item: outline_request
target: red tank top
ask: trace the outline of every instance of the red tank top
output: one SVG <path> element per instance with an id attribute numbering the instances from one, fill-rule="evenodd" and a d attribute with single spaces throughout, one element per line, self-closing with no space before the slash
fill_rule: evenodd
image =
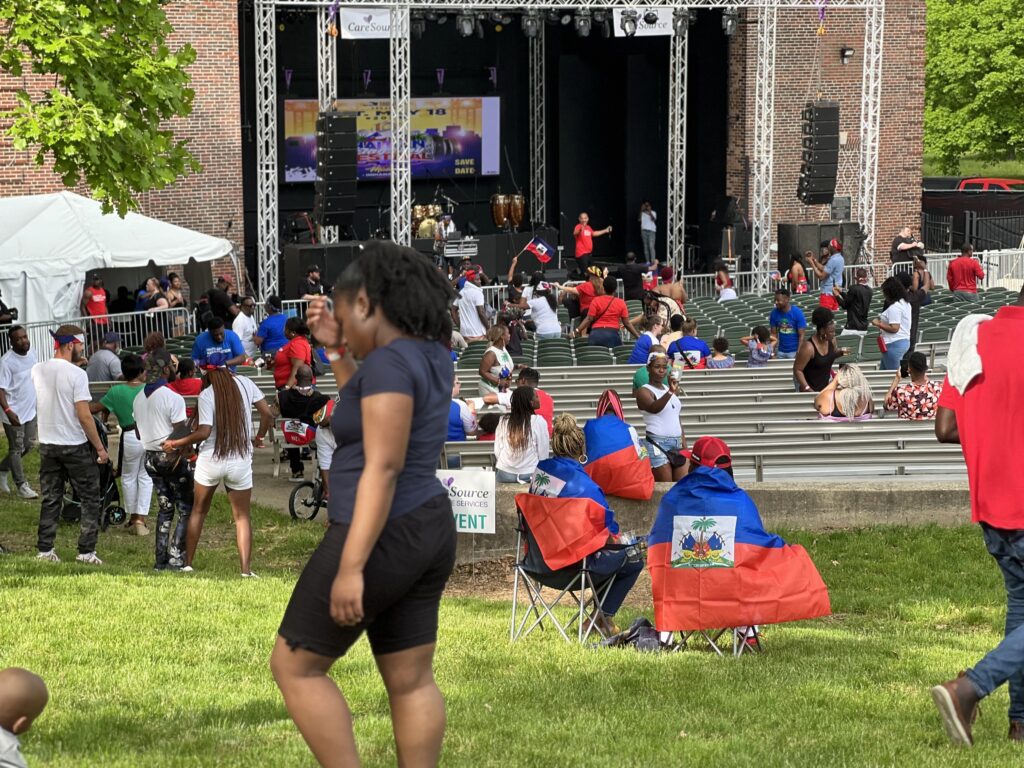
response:
<path id="1" fill-rule="evenodd" d="M 91 296 L 86 308 L 89 316 L 93 317 L 104 316 L 108 314 L 107 305 L 107 293 L 104 288 L 91 287 Z M 103 323 L 107 322 L 105 317 L 98 322 Z"/>

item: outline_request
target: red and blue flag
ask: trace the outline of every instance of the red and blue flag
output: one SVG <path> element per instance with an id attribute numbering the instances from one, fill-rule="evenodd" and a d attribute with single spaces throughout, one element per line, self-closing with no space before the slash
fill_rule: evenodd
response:
<path id="1" fill-rule="evenodd" d="M 659 631 L 691 631 L 788 622 L 830 615 L 829 592 L 808 553 L 799 545 L 788 545 L 779 536 L 766 533 L 754 502 L 724 470 L 695 467 L 663 497 L 648 540 L 648 566 L 651 575 L 656 627 Z"/>
<path id="2" fill-rule="evenodd" d="M 533 254 L 540 263 L 547 263 L 551 261 L 551 257 L 552 247 L 539 237 L 535 237 L 525 246 L 524 250 Z"/>
<path id="3" fill-rule="evenodd" d="M 610 533 L 617 534 L 619 529 L 613 513 L 602 490 L 597 483 L 588 476 L 578 461 L 564 457 L 553 457 L 539 462 L 530 486 L 530 494 L 555 498 L 580 498 L 589 499 L 600 505 L 605 511 L 605 525 Z"/>
<path id="4" fill-rule="evenodd" d="M 624 498 L 648 500 L 653 496 L 654 479 L 646 450 L 631 427 L 615 415 L 608 414 L 587 422 L 584 427 L 588 460 L 583 469 L 605 493 Z"/>
<path id="5" fill-rule="evenodd" d="M 606 545 L 610 533 L 605 524 L 607 510 L 591 498 L 559 498 L 525 493 L 516 495 L 516 506 L 522 513 L 537 544 L 545 564 L 554 571 L 573 565 L 602 548 Z"/>

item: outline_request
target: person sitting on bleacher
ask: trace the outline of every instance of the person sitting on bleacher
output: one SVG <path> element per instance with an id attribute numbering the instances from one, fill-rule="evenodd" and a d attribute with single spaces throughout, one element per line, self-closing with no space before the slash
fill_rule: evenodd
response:
<path id="1" fill-rule="evenodd" d="M 895 411 L 899 419 L 916 420 L 926 420 L 935 418 L 938 401 L 942 391 L 942 383 L 927 379 L 928 366 L 926 356 L 920 352 L 914 352 L 909 355 L 908 365 L 910 381 L 903 383 L 902 370 L 897 372 L 888 391 L 884 408 L 889 411 Z"/>
<path id="2" fill-rule="evenodd" d="M 870 385 L 857 364 L 844 364 L 839 366 L 838 373 L 815 398 L 815 407 L 821 418 L 829 419 L 848 420 L 870 418 L 874 411 L 874 405 Z"/>
<path id="3" fill-rule="evenodd" d="M 658 344 L 664 328 L 664 323 L 660 316 L 653 315 L 644 318 L 641 322 L 639 327 L 643 332 L 634 344 L 631 354 L 628 360 L 628 364 L 641 364 L 645 363 L 653 345 Z"/>
<path id="4" fill-rule="evenodd" d="M 735 367 L 735 358 L 729 351 L 729 343 L 727 338 L 723 336 L 714 337 L 712 344 L 713 348 L 713 353 L 707 360 L 707 368 L 712 369 L 727 369 Z"/>
<path id="5" fill-rule="evenodd" d="M 687 318 L 682 324 L 683 337 L 669 346 L 667 354 L 671 360 L 675 361 L 687 370 L 700 369 L 706 368 L 706 359 L 711 356 L 711 351 L 706 342 L 701 339 L 697 338 L 697 322 L 692 318 Z"/>
<path id="6" fill-rule="evenodd" d="M 448 420 L 447 441 L 465 441 L 469 435 L 475 434 L 478 428 L 476 416 L 466 401 L 460 398 L 461 388 L 461 382 L 456 376 L 453 381 L 452 392 L 452 400 Z"/>
<path id="7" fill-rule="evenodd" d="M 667 347 L 683 337 L 682 324 L 686 318 L 683 314 L 673 315 L 667 327 L 671 330 L 661 336 L 661 345 Z"/>
<path id="8" fill-rule="evenodd" d="M 517 388 L 512 394 L 510 412 L 501 418 L 496 431 L 494 452 L 495 456 L 496 480 L 501 483 L 529 483 L 539 461 L 548 458 L 550 451 L 550 440 L 544 419 L 534 412 L 540 406 L 533 389 L 527 386 Z"/>

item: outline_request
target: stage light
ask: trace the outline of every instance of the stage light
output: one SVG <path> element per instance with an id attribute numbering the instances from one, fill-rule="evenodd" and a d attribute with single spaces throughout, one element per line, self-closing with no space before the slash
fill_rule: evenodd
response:
<path id="1" fill-rule="evenodd" d="M 657 11 L 650 10 L 646 12 L 643 17 L 644 21 L 648 26 L 652 26 L 657 24 L 659 20 L 659 15 Z"/>
<path id="2" fill-rule="evenodd" d="M 739 21 L 739 11 L 734 8 L 728 8 L 723 11 L 722 20 L 722 27 L 724 32 L 727 37 L 733 36 L 737 30 Z"/>
<path id="3" fill-rule="evenodd" d="M 417 40 L 422 39 L 426 29 L 427 21 L 422 14 L 415 12 L 411 15 L 410 22 L 410 31 L 412 38 Z"/>
<path id="4" fill-rule="evenodd" d="M 637 28 L 638 14 L 634 9 L 623 10 L 620 22 L 620 27 L 626 37 L 632 37 L 636 34 Z"/>
<path id="5" fill-rule="evenodd" d="M 560 17 L 560 22 L 564 27 L 572 22 L 572 18 L 569 14 L 565 14 Z"/>
<path id="6" fill-rule="evenodd" d="M 678 8 L 673 13 L 673 26 L 674 34 L 679 35 L 683 34 L 686 28 L 691 22 L 692 18 L 689 9 L 685 8 Z"/>
<path id="7" fill-rule="evenodd" d="M 541 23 L 537 11 L 530 11 L 522 17 L 521 22 L 523 33 L 528 38 L 535 38 L 539 36 Z"/>
<path id="8" fill-rule="evenodd" d="M 437 24 L 442 25 L 446 24 L 449 18 L 447 14 L 441 14 L 437 16 Z"/>
<path id="9" fill-rule="evenodd" d="M 485 31 L 484 22 L 485 16 L 482 14 L 477 17 L 475 26 L 475 30 L 476 34 L 479 39 L 484 39 L 485 35 Z"/>
<path id="10" fill-rule="evenodd" d="M 587 37 L 590 35 L 592 23 L 591 15 L 589 10 L 584 9 L 577 12 L 574 20 L 574 24 L 576 32 L 579 37 Z"/>
<path id="11" fill-rule="evenodd" d="M 607 39 L 612 37 L 613 31 L 612 22 L 609 18 L 605 18 L 601 23 L 601 33 L 603 38 Z"/>
<path id="12" fill-rule="evenodd" d="M 460 14 L 456 16 L 456 25 L 460 35 L 463 37 L 469 37 L 473 35 L 475 30 L 476 20 L 472 15 L 466 14 Z"/>

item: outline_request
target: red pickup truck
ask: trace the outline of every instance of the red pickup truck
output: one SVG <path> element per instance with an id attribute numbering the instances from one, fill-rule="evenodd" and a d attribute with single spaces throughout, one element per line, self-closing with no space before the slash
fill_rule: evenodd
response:
<path id="1" fill-rule="evenodd" d="M 956 188 L 959 191 L 1003 191 L 1024 192 L 1024 180 L 1013 179 L 993 178 L 984 177 L 986 178 L 969 178 L 961 180 Z"/>

